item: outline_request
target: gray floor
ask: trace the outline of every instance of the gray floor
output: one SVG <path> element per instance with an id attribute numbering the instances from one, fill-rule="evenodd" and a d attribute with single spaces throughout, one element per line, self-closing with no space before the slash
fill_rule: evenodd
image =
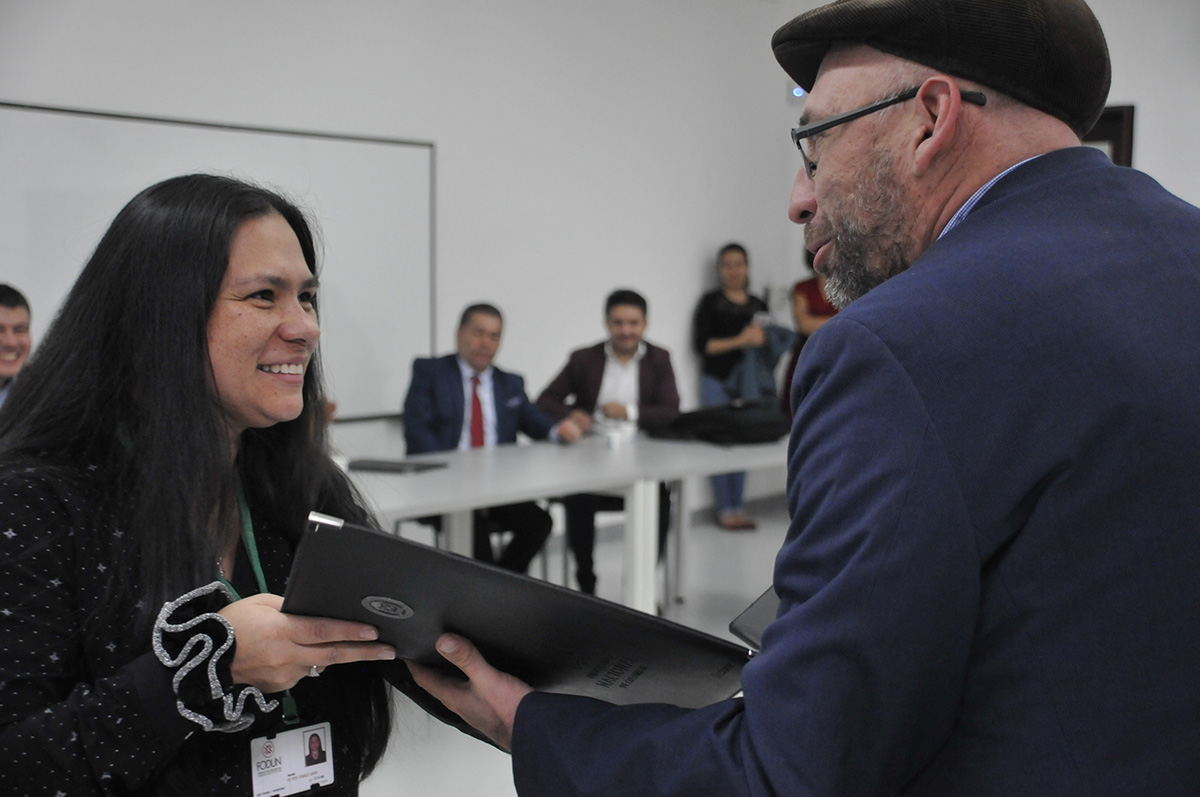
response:
<path id="1" fill-rule="evenodd" d="M 696 514 L 685 550 L 682 584 L 683 600 L 663 607 L 668 618 L 724 638 L 735 639 L 726 631 L 729 622 L 770 584 L 774 557 L 786 533 L 787 521 L 782 495 L 755 503 L 750 510 L 760 526 L 755 532 L 722 532 L 713 524 L 709 513 Z M 392 740 L 385 760 L 361 788 L 362 797 L 515 797 L 508 756 L 429 719 L 425 714 L 400 697 Z M 596 554 L 599 597 L 618 600 L 621 587 L 621 529 L 619 513 L 601 517 L 613 521 L 599 529 Z M 551 580 L 561 584 L 561 535 L 558 531 L 548 546 L 548 569 Z M 534 562 L 533 573 L 540 573 L 539 563 Z"/>

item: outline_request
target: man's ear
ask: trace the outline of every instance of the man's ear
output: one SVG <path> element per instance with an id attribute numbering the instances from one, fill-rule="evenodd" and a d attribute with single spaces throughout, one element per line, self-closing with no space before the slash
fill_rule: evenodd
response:
<path id="1" fill-rule="evenodd" d="M 939 155 L 945 152 L 960 132 L 958 124 L 962 102 L 960 90 L 956 82 L 948 76 L 935 76 L 927 79 L 920 88 L 915 98 L 918 109 L 918 126 L 913 133 L 912 143 L 913 175 L 919 177 L 927 173 Z"/>

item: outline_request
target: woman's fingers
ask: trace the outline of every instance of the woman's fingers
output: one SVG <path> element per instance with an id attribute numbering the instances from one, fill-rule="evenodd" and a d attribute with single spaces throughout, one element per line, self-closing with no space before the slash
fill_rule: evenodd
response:
<path id="1" fill-rule="evenodd" d="M 328 666 L 350 662 L 394 659 L 396 654 L 392 646 L 377 642 L 378 631 L 369 625 L 327 618 L 304 617 L 280 613 L 282 597 L 262 594 L 237 601 L 222 609 L 221 614 L 233 625 L 236 645 L 232 670 L 234 682 L 252 685 L 266 692 L 277 692 L 289 688 L 302 678 L 311 676 Z"/>

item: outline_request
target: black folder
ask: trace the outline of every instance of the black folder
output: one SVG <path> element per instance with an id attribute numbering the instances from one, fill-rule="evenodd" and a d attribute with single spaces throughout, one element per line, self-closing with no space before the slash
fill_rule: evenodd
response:
<path id="1" fill-rule="evenodd" d="M 347 466 L 349 470 L 371 471 L 406 474 L 417 473 L 446 467 L 446 463 L 438 462 L 360 458 L 348 460 Z"/>
<path id="2" fill-rule="evenodd" d="M 539 690 L 594 697 L 616 704 L 656 702 L 695 708 L 732 696 L 741 690 L 740 673 L 749 656 L 744 647 L 642 612 L 439 549 L 312 512 L 309 527 L 296 553 L 282 610 L 293 614 L 351 619 L 377 626 L 382 640 L 396 647 L 398 657 L 441 668 L 451 667 L 433 648 L 438 635 L 451 630 L 471 639 L 493 666 L 517 676 Z"/>

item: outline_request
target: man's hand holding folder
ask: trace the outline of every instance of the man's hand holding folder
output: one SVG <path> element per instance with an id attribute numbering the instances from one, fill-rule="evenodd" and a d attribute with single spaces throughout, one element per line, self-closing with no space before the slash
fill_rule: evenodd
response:
<path id="1" fill-rule="evenodd" d="M 513 676 L 491 667 L 475 647 L 467 640 L 459 635 L 446 633 L 439 638 L 436 645 L 438 652 L 467 676 L 466 681 L 410 661 L 408 665 L 416 683 L 468 723 L 486 735 L 503 750 L 511 752 L 513 726 L 517 709 L 522 699 L 534 690 L 530 686 Z"/>

